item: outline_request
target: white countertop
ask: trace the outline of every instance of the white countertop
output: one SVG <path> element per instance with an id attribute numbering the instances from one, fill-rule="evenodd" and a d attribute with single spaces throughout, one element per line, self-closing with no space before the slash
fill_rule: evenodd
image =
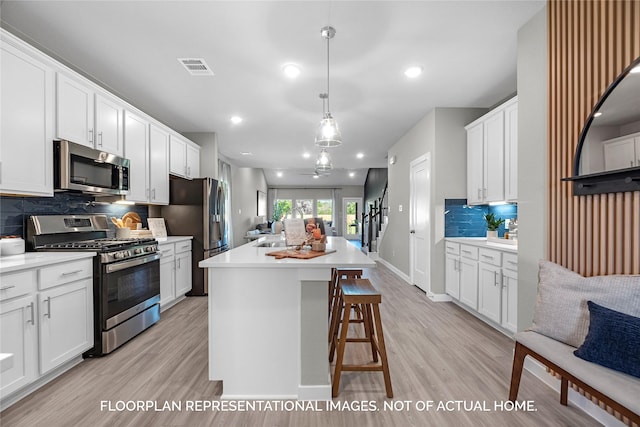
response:
<path id="1" fill-rule="evenodd" d="M 456 243 L 464 244 L 491 249 L 495 249 L 515 253 L 517 253 L 517 245 L 512 245 L 507 243 L 503 244 L 487 241 L 487 238 L 483 237 L 448 237 L 444 240 Z"/>
<path id="2" fill-rule="evenodd" d="M 23 254 L 0 257 L 0 273 L 5 273 L 47 265 L 87 258 L 91 258 L 95 256 L 97 252 L 27 252 Z"/>
<path id="3" fill-rule="evenodd" d="M 187 240 L 192 240 L 194 236 L 166 236 L 168 237 L 160 238 L 156 238 L 156 241 L 157 239 L 159 245 L 165 244 L 169 244 Z"/>
<path id="4" fill-rule="evenodd" d="M 272 256 L 267 256 L 266 253 L 287 249 L 283 247 L 256 247 L 265 242 L 282 241 L 281 236 L 268 236 L 238 247 L 200 262 L 198 267 L 205 268 L 230 268 L 243 267 L 266 268 L 298 268 L 302 266 L 311 267 L 322 267 L 351 268 L 354 264 L 364 268 L 377 266 L 374 261 L 342 237 L 327 237 L 327 251 L 335 248 L 336 252 L 310 259 L 294 259 L 290 258 L 276 259 Z"/>

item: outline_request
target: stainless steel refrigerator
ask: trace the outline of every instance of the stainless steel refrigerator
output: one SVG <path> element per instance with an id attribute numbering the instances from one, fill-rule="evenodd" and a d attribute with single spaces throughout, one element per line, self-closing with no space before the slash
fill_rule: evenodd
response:
<path id="1" fill-rule="evenodd" d="M 225 199 L 227 184 L 211 178 L 202 178 L 190 180 L 178 178 L 172 178 L 170 182 L 170 205 L 161 207 L 161 214 L 165 221 L 168 235 L 193 236 L 192 249 L 192 259 L 193 279 L 192 290 L 187 295 L 193 296 L 208 295 L 208 280 L 204 269 L 198 267 L 198 263 L 204 259 L 211 257 L 228 250 L 228 225 L 225 214 L 226 199 Z"/>

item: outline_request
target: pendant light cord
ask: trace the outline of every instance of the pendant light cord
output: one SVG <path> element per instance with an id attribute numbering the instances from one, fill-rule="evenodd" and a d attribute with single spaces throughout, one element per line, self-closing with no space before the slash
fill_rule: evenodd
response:
<path id="1" fill-rule="evenodd" d="M 327 113 L 330 113 L 329 94 L 329 68 L 330 70 L 329 63 L 329 52 L 330 36 L 328 36 L 327 39 Z"/>

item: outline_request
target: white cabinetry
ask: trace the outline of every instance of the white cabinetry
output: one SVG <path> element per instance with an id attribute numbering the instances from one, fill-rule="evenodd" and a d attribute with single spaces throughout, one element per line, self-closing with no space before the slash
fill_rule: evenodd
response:
<path id="1" fill-rule="evenodd" d="M 0 105 L 0 151 L 2 155 L 0 161 L 0 193 L 40 196 L 53 196 L 53 152 L 55 100 L 54 71 L 48 64 L 45 57 L 7 33 L 3 31 L 0 46 Z"/>
<path id="2" fill-rule="evenodd" d="M 0 396 L 4 401 L 6 397 L 30 385 L 93 347 L 93 262 L 91 257 L 77 261 L 63 262 L 37 268 L 26 268 L 17 272 L 3 273 L 0 277 L 0 326 L 2 333 L 0 340 L 0 353 L 10 353 L 14 355 L 13 366 L 0 376 Z"/>
<path id="3" fill-rule="evenodd" d="M 174 242 L 160 243 L 158 249 L 162 255 L 160 265 L 160 283 L 161 309 L 164 310 L 183 299 L 185 294 L 191 290 L 192 286 L 192 256 L 191 239 L 187 239 Z"/>
<path id="4" fill-rule="evenodd" d="M 640 133 L 629 135 L 602 142 L 603 143 L 604 155 L 604 162 L 605 170 L 612 170 L 623 169 L 633 167 L 640 167 Z"/>
<path id="5" fill-rule="evenodd" d="M 465 127 L 467 131 L 467 203 L 472 204 L 479 204 L 500 201 L 507 199 L 513 200 L 517 199 L 517 98 L 513 98 Z M 509 190 L 505 194 L 505 188 Z"/>
<path id="6" fill-rule="evenodd" d="M 123 106 L 115 99 L 106 94 L 96 92 L 90 84 L 79 79 L 74 79 L 58 71 L 57 76 L 57 120 L 56 133 L 58 138 L 67 140 L 121 156 L 123 155 Z"/>
<path id="7" fill-rule="evenodd" d="M 445 275 L 446 292 L 463 306 L 491 325 L 513 332 L 517 332 L 517 295 L 518 291 L 517 264 L 517 254 L 507 250 L 488 248 L 484 240 L 460 239 L 470 244 L 459 243 L 446 240 Z"/>
<path id="8" fill-rule="evenodd" d="M 179 176 L 190 179 L 199 177 L 199 164 L 200 150 L 198 146 L 182 137 L 175 134 L 170 134 L 170 173 Z"/>
<path id="9" fill-rule="evenodd" d="M 125 111 L 125 126 L 124 130 L 125 142 L 125 157 L 130 160 L 130 185 L 129 194 L 125 197 L 130 201 L 154 204 L 169 204 L 168 142 L 169 134 L 157 126 L 148 122 L 145 118 L 139 116 L 129 111 Z"/>

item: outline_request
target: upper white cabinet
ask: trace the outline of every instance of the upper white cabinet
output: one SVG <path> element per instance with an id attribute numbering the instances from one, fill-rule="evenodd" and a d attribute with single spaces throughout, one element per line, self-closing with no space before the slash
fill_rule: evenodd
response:
<path id="1" fill-rule="evenodd" d="M 506 200 L 516 201 L 517 197 L 517 97 L 508 101 L 465 127 L 467 131 L 467 203 L 472 204 L 483 204 Z"/>
<path id="2" fill-rule="evenodd" d="M 149 122 L 135 114 L 125 110 L 124 129 L 124 135 L 125 149 L 124 156 L 130 161 L 129 178 L 129 192 L 126 197 L 128 201 L 141 202 L 147 202 L 149 199 Z"/>
<path id="3" fill-rule="evenodd" d="M 176 134 L 170 134 L 170 173 L 179 176 L 190 179 L 199 177 L 199 166 L 200 148 L 195 144 Z"/>
<path id="4" fill-rule="evenodd" d="M 123 106 L 114 99 L 104 94 L 96 92 L 91 85 L 78 79 L 71 78 L 59 72 L 57 76 L 57 119 L 56 134 L 58 138 L 67 140 L 118 155 L 123 156 Z"/>
<path id="5" fill-rule="evenodd" d="M 0 46 L 0 97 L 1 101 L 0 128 L 0 192 L 4 194 L 16 194 L 38 196 L 53 196 L 53 174 L 54 104 L 55 93 L 54 72 L 43 55 L 32 49 L 27 49 L 23 43 L 3 31 Z"/>
<path id="6" fill-rule="evenodd" d="M 609 140 L 603 142 L 604 156 L 604 161 L 605 171 L 614 170 L 640 166 L 640 133 L 637 133 Z"/>
<path id="7" fill-rule="evenodd" d="M 169 133 L 158 126 L 150 124 L 149 143 L 149 185 L 150 191 L 149 202 L 156 204 L 169 204 Z"/>

